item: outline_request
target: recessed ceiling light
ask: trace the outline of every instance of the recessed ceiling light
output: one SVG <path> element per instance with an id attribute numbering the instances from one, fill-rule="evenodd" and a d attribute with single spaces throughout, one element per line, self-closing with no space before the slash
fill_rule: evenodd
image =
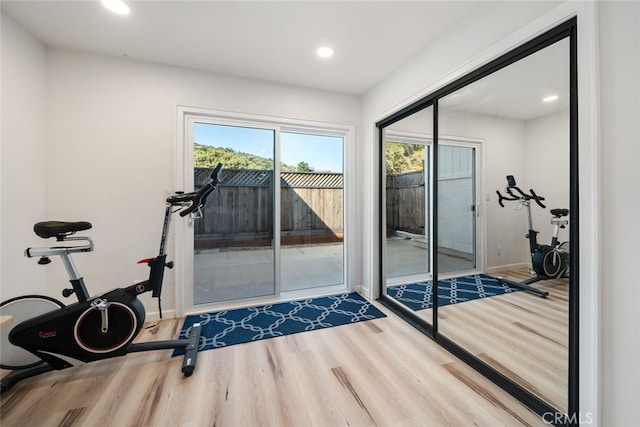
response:
<path id="1" fill-rule="evenodd" d="M 323 58 L 328 58 L 334 55 L 334 51 L 332 48 L 328 47 L 320 47 L 316 52 L 318 56 L 322 57 Z"/>
<path id="2" fill-rule="evenodd" d="M 124 1 L 120 0 L 100 0 L 103 6 L 114 13 L 122 15 L 128 15 L 130 12 L 130 8 Z"/>
<path id="3" fill-rule="evenodd" d="M 544 98 L 543 97 L 543 102 L 548 103 L 556 101 L 560 98 L 559 97 L 558 95 L 551 95 Z"/>

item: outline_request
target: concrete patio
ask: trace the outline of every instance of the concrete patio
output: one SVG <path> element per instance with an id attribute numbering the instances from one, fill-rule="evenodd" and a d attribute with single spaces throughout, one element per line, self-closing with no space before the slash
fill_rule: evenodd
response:
<path id="1" fill-rule="evenodd" d="M 270 295 L 274 294 L 274 254 L 271 248 L 238 248 L 234 249 L 209 249 L 196 251 L 194 262 L 194 303 L 199 304 Z M 281 247 L 281 292 L 343 284 L 344 277 L 343 243 L 333 244 L 301 245 Z M 430 259 L 426 244 L 409 239 L 391 238 L 387 240 L 387 277 L 400 277 L 427 273 Z M 471 264 L 468 258 L 443 254 L 439 254 L 439 272 L 449 272 L 469 269 Z"/>

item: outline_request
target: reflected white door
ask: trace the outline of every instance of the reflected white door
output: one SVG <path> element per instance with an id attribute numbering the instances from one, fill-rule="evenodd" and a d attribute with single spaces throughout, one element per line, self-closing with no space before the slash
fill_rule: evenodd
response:
<path id="1" fill-rule="evenodd" d="M 438 240 L 437 244 L 438 256 L 438 273 L 448 273 L 462 271 L 475 270 L 477 266 L 477 228 L 476 167 L 476 148 L 471 146 L 449 145 L 441 142 L 438 147 Z"/>

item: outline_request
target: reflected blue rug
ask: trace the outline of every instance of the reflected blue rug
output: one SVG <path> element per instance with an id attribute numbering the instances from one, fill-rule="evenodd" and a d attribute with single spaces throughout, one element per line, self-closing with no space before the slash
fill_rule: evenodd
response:
<path id="1" fill-rule="evenodd" d="M 482 274 L 473 275 L 455 278 L 440 280 L 438 284 L 438 307 L 519 291 L 520 289 L 511 287 L 505 283 L 502 283 L 495 278 Z M 418 283 L 388 287 L 387 294 L 401 303 L 415 311 L 425 309 L 432 308 L 433 304 L 432 297 L 432 281 L 428 281 Z"/>
<path id="2" fill-rule="evenodd" d="M 181 331 L 180 338 L 188 337 L 192 325 L 197 322 L 202 324 L 200 350 L 223 347 L 241 343 L 343 325 L 387 316 L 357 293 L 346 294 L 239 309 L 196 315 L 187 316 Z M 173 355 L 182 354 L 182 350 L 175 350 Z"/>

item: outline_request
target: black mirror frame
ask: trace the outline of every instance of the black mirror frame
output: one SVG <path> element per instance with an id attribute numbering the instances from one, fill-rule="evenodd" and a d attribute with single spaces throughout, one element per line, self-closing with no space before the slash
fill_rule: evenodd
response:
<path id="1" fill-rule="evenodd" d="M 428 107 L 433 106 L 433 121 L 434 131 L 432 155 L 437 159 L 438 147 L 438 100 L 469 84 L 474 82 L 547 47 L 562 39 L 569 38 L 570 54 L 570 165 L 569 169 L 570 187 L 570 206 L 571 215 L 569 230 L 571 246 L 570 255 L 568 351 L 568 414 L 564 413 L 524 388 L 449 339 L 440 334 L 438 328 L 437 286 L 433 286 L 433 318 L 431 324 L 403 307 L 384 293 L 384 282 L 382 262 L 383 236 L 382 231 L 379 240 L 379 286 L 380 302 L 406 321 L 455 355 L 516 398 L 542 417 L 554 413 L 554 422 L 562 421 L 555 425 L 576 425 L 579 412 L 579 339 L 579 201 L 578 144 L 577 18 L 573 18 L 550 30 L 439 89 L 377 123 L 379 148 L 379 159 L 384 158 L 383 129 L 390 125 Z M 380 160 L 379 205 L 379 218 L 383 217 L 383 207 L 384 172 Z M 433 223 L 437 223 L 437 182 L 434 182 L 432 191 Z M 437 263 L 437 253 L 432 253 L 432 271 L 435 284 L 438 278 Z M 433 228 L 432 237 L 437 242 L 437 228 Z M 434 174 L 437 174 L 437 162 L 434 162 Z"/>

